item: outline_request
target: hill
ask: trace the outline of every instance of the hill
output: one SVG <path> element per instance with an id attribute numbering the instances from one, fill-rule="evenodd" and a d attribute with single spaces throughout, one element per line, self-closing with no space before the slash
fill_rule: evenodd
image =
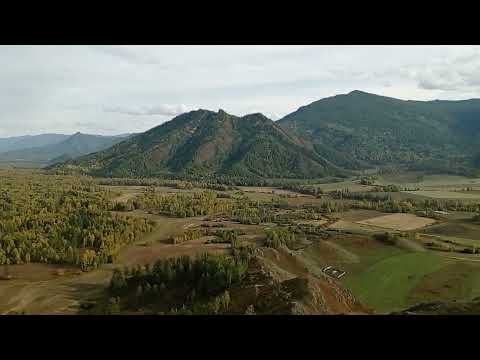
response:
<path id="1" fill-rule="evenodd" d="M 460 101 L 407 101 L 356 91 L 323 99 L 303 107 L 279 120 L 278 124 L 304 139 L 306 145 L 333 163 L 347 168 L 356 169 L 390 165 L 397 166 L 404 166 L 417 169 L 447 172 L 468 173 L 475 167 L 480 167 L 480 149 L 476 140 L 480 132 L 480 100 L 476 99 Z"/>
<path id="2" fill-rule="evenodd" d="M 124 137 L 112 136 L 89 135 L 87 134 L 77 133 L 60 142 L 41 146 L 7 152 L 0 154 L 0 161 L 24 162 L 28 162 L 50 164 L 71 159 L 107 148 L 125 139 Z"/>
<path id="3" fill-rule="evenodd" d="M 0 138 L 0 153 L 4 153 L 6 152 L 29 148 L 42 146 L 59 143 L 67 139 L 70 135 L 56 134 L 40 134 L 42 135 L 24 136 L 16 137 Z"/>
<path id="4" fill-rule="evenodd" d="M 300 139 L 286 131 L 271 120 L 260 114 L 253 114 L 239 117 L 228 114 L 222 110 L 215 112 L 204 110 L 197 110 L 180 115 L 169 121 L 144 133 L 137 135 L 119 143 L 106 150 L 54 167 L 58 171 L 78 171 L 94 175 L 119 177 L 134 176 L 150 176 L 174 174 L 185 176 L 203 176 L 224 175 L 240 177 L 314 178 L 339 173 L 339 169 L 313 151 L 305 147 Z"/>

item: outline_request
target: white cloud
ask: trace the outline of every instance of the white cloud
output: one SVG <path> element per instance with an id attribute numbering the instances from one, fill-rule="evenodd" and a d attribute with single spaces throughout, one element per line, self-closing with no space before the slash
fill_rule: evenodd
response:
<path id="1" fill-rule="evenodd" d="M 189 108 L 220 109 L 238 115 L 261 112 L 270 117 L 280 117 L 320 98 L 348 92 L 355 89 L 403 99 L 429 100 L 480 97 L 480 46 L 264 46 L 0 46 L 0 127 L 4 136 L 50 132 L 74 133 L 79 130 L 83 132 L 109 134 L 144 131 L 176 116 Z"/>
<path id="2" fill-rule="evenodd" d="M 472 47 L 469 53 L 451 58 L 435 64 L 425 66 L 415 74 L 419 87 L 424 89 L 431 90 L 455 91 L 459 92 L 472 91 L 480 92 L 480 53 L 477 48 Z"/>
<path id="3" fill-rule="evenodd" d="M 147 107 L 125 107 L 121 106 L 109 107 L 105 107 L 104 110 L 105 112 L 109 112 L 130 115 L 141 115 L 139 116 L 148 115 L 154 115 L 175 116 L 179 115 L 188 111 L 187 107 L 183 104 L 177 105 L 173 105 L 164 104 L 155 106 Z"/>

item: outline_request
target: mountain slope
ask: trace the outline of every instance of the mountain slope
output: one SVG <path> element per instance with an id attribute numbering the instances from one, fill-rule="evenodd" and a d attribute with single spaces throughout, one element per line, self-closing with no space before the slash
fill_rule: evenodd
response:
<path id="1" fill-rule="evenodd" d="M 348 94 L 325 98 L 303 107 L 279 120 L 278 124 L 303 138 L 307 145 L 329 160 L 341 166 L 349 168 L 363 168 L 386 165 L 401 165 L 451 171 L 463 171 L 472 167 L 480 150 L 476 140 L 480 134 L 480 100 L 450 101 L 405 101 L 358 91 L 354 91 Z"/>
<path id="2" fill-rule="evenodd" d="M 91 135 L 76 133 L 61 142 L 37 147 L 7 152 L 0 155 L 0 160 L 7 161 L 24 161 L 44 163 L 52 163 L 66 160 L 94 152 L 107 148 L 112 145 L 123 140 L 124 137 Z"/>
<path id="3" fill-rule="evenodd" d="M 170 174 L 210 176 L 215 175 L 274 177 L 316 177 L 334 174 L 340 171 L 319 155 L 303 146 L 301 141 L 261 114 L 253 114 L 242 117 L 238 117 L 228 114 L 221 110 L 217 113 L 205 110 L 197 110 L 180 115 L 168 122 L 113 146 L 106 150 L 54 167 L 58 170 L 74 169 L 94 175 L 109 176 L 150 176 Z"/>
<path id="4" fill-rule="evenodd" d="M 405 310 L 393 313 L 391 315 L 480 315 L 480 298 L 477 297 L 469 301 L 437 301 L 426 303 L 421 303 L 411 307 Z"/>
<path id="5" fill-rule="evenodd" d="M 59 143 L 67 139 L 70 135 L 56 134 L 40 134 L 42 135 L 25 136 L 4 138 L 0 138 L 0 153 L 1 153 L 23 149 L 42 146 Z"/>

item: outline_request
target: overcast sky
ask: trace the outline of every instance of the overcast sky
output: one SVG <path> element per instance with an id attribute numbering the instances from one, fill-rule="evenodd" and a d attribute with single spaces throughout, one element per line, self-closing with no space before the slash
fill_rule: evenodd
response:
<path id="1" fill-rule="evenodd" d="M 221 108 L 229 113 L 237 115 L 260 112 L 275 120 L 309 103 L 324 97 L 359 90 L 405 99 L 423 100 L 480 98 L 480 47 L 476 46 L 0 46 L 0 137 L 45 133 L 62 133 L 69 134 L 79 131 L 86 133 L 111 134 L 145 131 L 185 111 L 201 108 L 216 111 Z"/>

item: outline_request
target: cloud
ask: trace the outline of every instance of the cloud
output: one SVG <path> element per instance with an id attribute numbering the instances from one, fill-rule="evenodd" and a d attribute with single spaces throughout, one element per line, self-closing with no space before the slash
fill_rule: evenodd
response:
<path id="1" fill-rule="evenodd" d="M 114 126 L 107 126 L 93 122 L 89 121 L 77 121 L 74 125 L 76 129 L 84 131 L 88 131 L 91 129 L 96 129 L 102 132 L 116 133 L 117 129 L 116 130 Z"/>
<path id="2" fill-rule="evenodd" d="M 473 49 L 471 53 L 453 58 L 434 65 L 427 66 L 422 69 L 417 70 L 414 76 L 418 82 L 419 88 L 430 90 L 455 91 L 476 91 L 480 90 L 480 54 L 477 49 Z"/>
<path id="3" fill-rule="evenodd" d="M 165 64 L 161 57 L 156 55 L 154 52 L 149 51 L 149 47 L 141 46 L 136 46 L 132 47 L 126 46 L 112 46 L 94 45 L 90 47 L 95 51 L 105 55 L 120 59 L 128 63 L 136 65 L 154 65 L 163 67 L 167 68 L 169 66 Z"/>
<path id="4" fill-rule="evenodd" d="M 176 105 L 161 104 L 156 106 L 146 107 L 125 107 L 121 106 L 109 107 L 105 107 L 104 110 L 106 112 L 116 113 L 128 115 L 143 116 L 159 115 L 168 116 L 175 116 L 179 115 L 188 111 L 187 107 L 184 104 Z"/>
<path id="5" fill-rule="evenodd" d="M 428 90 L 435 90 L 452 91 L 458 88 L 461 85 L 457 82 L 448 81 L 441 76 L 437 76 L 421 75 L 418 81 L 418 86 L 423 89 Z"/>
<path id="6" fill-rule="evenodd" d="M 276 117 L 282 117 L 300 107 L 317 100 L 356 89 L 398 98 L 421 100 L 470 98 L 480 96 L 480 46 L 269 46 L 142 46 L 0 46 L 0 107 L 2 111 L 0 126 L 4 136 L 31 134 L 46 132 L 73 133 L 80 130 L 87 133 L 111 134 L 144 131 L 188 110 L 185 105 L 166 105 L 171 104 L 189 104 L 188 109 L 199 108 L 214 110 L 220 108 L 238 116 L 259 112 Z"/>

